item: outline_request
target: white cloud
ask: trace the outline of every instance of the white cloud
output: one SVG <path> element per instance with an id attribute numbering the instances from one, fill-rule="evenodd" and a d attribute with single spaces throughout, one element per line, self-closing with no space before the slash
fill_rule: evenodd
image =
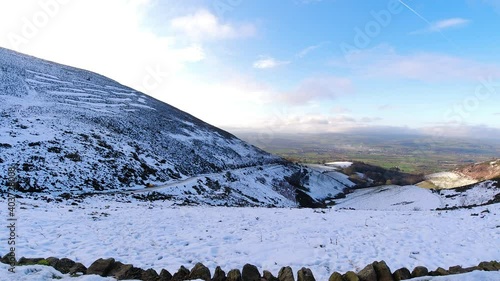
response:
<path id="1" fill-rule="evenodd" d="M 140 2 L 115 0 L 87 0 L 85 1 L 72 1 L 60 6 L 57 14 L 26 43 L 20 46 L 20 51 L 41 58 L 89 70 L 101 74 L 179 108 L 217 126 L 236 124 L 244 126 L 251 120 L 256 120 L 262 112 L 262 100 L 267 96 L 265 88 L 253 86 L 260 83 L 231 82 L 228 74 L 214 81 L 193 74 L 191 68 L 200 62 L 205 63 L 208 52 L 202 44 L 182 43 L 170 35 L 161 35 L 151 32 L 142 24 L 152 4 L 147 1 Z M 22 17 L 32 18 L 33 14 L 43 10 L 37 5 L 38 1 L 31 1 L 31 5 L 26 4 L 27 1 L 14 1 L 0 2 L 0 46 L 13 49 L 6 35 L 10 33 L 21 33 L 23 26 Z M 233 117 L 227 119 L 228 114 Z"/>
<path id="2" fill-rule="evenodd" d="M 304 80 L 299 84 L 295 90 L 279 94 L 276 98 L 278 102 L 283 102 L 290 105 L 303 105 L 311 102 L 325 100 L 333 99 L 343 95 L 353 93 L 353 88 L 352 81 L 347 78 L 332 76 L 322 76 L 318 77 L 312 77 Z"/>
<path id="3" fill-rule="evenodd" d="M 448 18 L 450 19 L 445 19 L 438 21 L 430 23 L 430 25 L 425 29 L 412 32 L 412 34 L 428 33 L 437 32 L 441 32 L 447 29 L 460 27 L 464 27 L 470 23 L 470 20 L 462 18 Z"/>
<path id="4" fill-rule="evenodd" d="M 130 1 L 111 0 L 107 1 L 88 0 L 86 1 L 70 1 L 66 4 L 60 4 L 50 13 L 40 5 L 43 1 L 30 1 L 31 5 L 27 5 L 24 1 L 8 1 L 4 8 L 0 4 L 0 45 L 7 48 L 16 49 L 24 53 L 65 64 L 90 70 L 104 75 L 149 94 L 155 94 L 152 88 L 144 85 L 144 81 L 153 69 L 160 71 L 166 79 L 179 75 L 188 64 L 205 59 L 205 52 L 202 46 L 190 44 L 179 44 L 175 38 L 168 36 L 160 36 L 150 31 L 141 23 L 152 5 L 148 0 Z M 42 25 L 32 20 L 43 14 L 47 15 L 48 21 Z M 16 45 L 10 40 L 13 36 L 19 36 L 25 39 L 22 44 Z M 26 19 L 37 28 L 26 36 L 29 23 L 22 19 Z M 3 16 L 10 13 L 15 14 L 5 18 Z"/>
<path id="5" fill-rule="evenodd" d="M 197 40 L 214 39 L 230 39 L 235 38 L 250 37 L 256 35 L 256 28 L 251 24 L 245 24 L 237 25 L 226 23 L 221 23 L 219 19 L 213 14 L 207 10 L 203 9 L 193 14 L 175 18 L 170 21 L 170 25 L 172 29 L 179 31 L 188 36 L 189 38 Z"/>
<path id="6" fill-rule="evenodd" d="M 465 19 L 461 18 L 449 18 L 451 19 L 447 19 L 436 22 L 431 26 L 431 30 L 434 31 L 441 31 L 448 28 L 464 26 L 470 23 L 470 20 Z"/>
<path id="7" fill-rule="evenodd" d="M 481 62 L 465 58 L 443 54 L 435 53 L 418 53 L 402 55 L 389 46 L 383 45 L 370 49 L 364 50 L 349 54 L 349 64 L 343 66 L 350 69 L 355 73 L 367 77 L 378 77 L 394 79 L 408 79 L 429 82 L 456 81 L 477 81 L 481 78 L 491 78 L 495 79 L 500 78 L 500 65 Z"/>
<path id="8" fill-rule="evenodd" d="M 315 50 L 320 48 L 326 43 L 320 43 L 322 44 L 312 45 L 307 47 L 301 50 L 296 56 L 300 58 L 302 58 L 304 57 Z"/>
<path id="9" fill-rule="evenodd" d="M 270 57 L 266 57 L 258 60 L 253 63 L 253 67 L 259 69 L 269 69 L 278 67 L 284 65 L 290 64 L 290 61 L 279 61 L 274 58 Z"/>

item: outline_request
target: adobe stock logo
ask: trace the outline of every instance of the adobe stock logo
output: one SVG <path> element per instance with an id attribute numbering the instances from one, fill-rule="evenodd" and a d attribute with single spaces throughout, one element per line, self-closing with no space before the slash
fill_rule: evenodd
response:
<path id="1" fill-rule="evenodd" d="M 404 8 L 400 1 L 396 0 L 390 0 L 387 4 L 386 9 L 381 10 L 377 12 L 372 10 L 369 14 L 372 16 L 372 20 L 368 21 L 363 28 L 356 27 L 354 28 L 355 34 L 352 45 L 343 41 L 339 46 L 346 60 L 350 63 L 350 57 L 354 52 L 359 51 L 368 47 L 374 38 L 380 35 L 383 29 L 387 27 L 392 22 L 393 16 L 398 14 L 402 12 Z"/>
<path id="2" fill-rule="evenodd" d="M 28 44 L 30 40 L 34 39 L 40 32 L 43 28 L 47 27 L 51 19 L 55 18 L 59 13 L 63 5 L 67 4 L 71 0 L 39 0 L 38 5 L 39 9 L 30 16 L 32 17 L 22 17 L 21 20 L 22 24 L 19 30 L 15 32 L 10 32 L 7 36 L 12 49 L 19 51 L 22 45 Z"/>

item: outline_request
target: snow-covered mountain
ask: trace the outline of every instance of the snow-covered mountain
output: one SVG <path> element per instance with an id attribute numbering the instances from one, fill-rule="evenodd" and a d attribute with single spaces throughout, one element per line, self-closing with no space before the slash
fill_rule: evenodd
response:
<path id="1" fill-rule="evenodd" d="M 48 193 L 57 195 L 65 193 L 76 194 L 90 192 L 115 192 L 127 190 L 149 191 L 148 187 L 162 194 L 163 198 L 184 201 L 188 203 L 205 203 L 218 205 L 297 206 L 304 197 L 315 196 L 314 187 L 300 190 L 290 180 L 300 174 L 303 169 L 246 143 L 227 132 L 210 125 L 178 109 L 100 75 L 87 71 L 43 60 L 0 48 L 0 176 L 4 190 L 9 180 L 7 173 L 9 167 L 15 167 L 18 190 Z M 337 184 L 320 193 L 318 200 L 326 194 L 335 194 L 342 191 L 345 185 Z M 307 198 L 304 202 L 315 203 L 315 199 Z"/>

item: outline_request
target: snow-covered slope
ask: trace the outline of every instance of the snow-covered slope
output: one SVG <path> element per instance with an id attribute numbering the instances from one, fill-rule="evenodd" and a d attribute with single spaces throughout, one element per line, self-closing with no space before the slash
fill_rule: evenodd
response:
<path id="1" fill-rule="evenodd" d="M 409 186 L 382 186 L 355 190 L 349 194 L 344 199 L 336 200 L 337 207 L 341 208 L 367 210 L 382 210 L 405 211 L 411 211 L 459 208 L 467 208 L 496 203 L 500 202 L 500 188 L 497 181 L 484 181 L 470 186 L 458 188 L 442 190 L 432 190 L 413 185 Z"/>
<path id="2" fill-rule="evenodd" d="M 261 168 L 261 175 L 253 172 L 253 178 L 247 176 L 245 181 L 259 182 L 258 178 L 265 177 L 248 195 L 256 198 L 271 197 L 286 205 L 294 205 L 294 200 L 290 200 L 272 188 L 273 184 L 292 174 L 297 169 L 283 166 L 284 161 L 242 141 L 231 135 L 171 106 L 95 73 L 46 61 L 0 48 L 0 178 L 3 190 L 8 180 L 8 167 L 15 167 L 19 190 L 43 192 L 58 194 L 65 192 L 74 193 L 134 189 L 182 182 L 200 175 L 223 176 L 229 171 L 266 165 L 279 165 L 279 173 L 269 172 L 267 177 Z M 240 178 L 236 176 L 235 180 L 228 180 L 231 189 Z M 246 183 L 239 183 L 237 188 L 244 189 Z M 270 200 L 262 204 L 274 202 Z"/>

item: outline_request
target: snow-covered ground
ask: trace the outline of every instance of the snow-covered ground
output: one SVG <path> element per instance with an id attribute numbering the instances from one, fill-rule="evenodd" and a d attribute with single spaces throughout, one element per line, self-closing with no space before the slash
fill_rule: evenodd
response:
<path id="1" fill-rule="evenodd" d="M 338 208 L 349 208 L 367 210 L 391 210 L 395 211 L 424 210 L 431 210 L 442 207 L 442 200 L 440 196 L 431 192 L 430 190 L 414 186 L 399 186 L 389 185 L 387 186 L 382 186 L 355 190 L 344 199 L 336 201 Z"/>
<path id="2" fill-rule="evenodd" d="M 500 204 L 465 210 L 444 211 L 412 210 L 386 211 L 374 210 L 347 210 L 340 207 L 324 210 L 299 209 L 201 207 L 174 207 L 168 202 L 119 202 L 124 198 L 116 196 L 104 198 L 89 198 L 74 206 L 72 201 L 58 203 L 27 199 L 19 199 L 17 239 L 17 257 L 67 257 L 88 266 L 96 259 L 110 257 L 143 268 L 166 269 L 173 273 L 182 265 L 191 268 L 198 262 L 202 262 L 213 271 L 218 264 L 226 271 L 250 263 L 256 265 L 261 272 L 265 269 L 277 274 L 281 266 L 291 266 L 295 272 L 303 267 L 310 267 L 318 280 L 327 280 L 332 272 L 356 271 L 376 260 L 385 260 L 393 271 L 401 267 L 413 268 L 419 264 L 432 269 L 457 265 L 466 267 L 476 265 L 481 261 L 500 260 L 498 248 L 500 244 Z M 498 273 L 473 273 L 469 279 L 462 277 L 432 280 L 498 280 Z M 15 280 L 38 280 L 22 276 L 22 271 Z M 0 216 L 6 217 L 6 208 L 0 208 Z M 6 237 L 2 236 L 0 243 L 7 246 Z M 1 270 L 0 276 L 8 276 L 6 270 Z M 79 280 L 105 280 L 86 277 Z M 0 204 L 7 205 L 4 199 Z"/>

